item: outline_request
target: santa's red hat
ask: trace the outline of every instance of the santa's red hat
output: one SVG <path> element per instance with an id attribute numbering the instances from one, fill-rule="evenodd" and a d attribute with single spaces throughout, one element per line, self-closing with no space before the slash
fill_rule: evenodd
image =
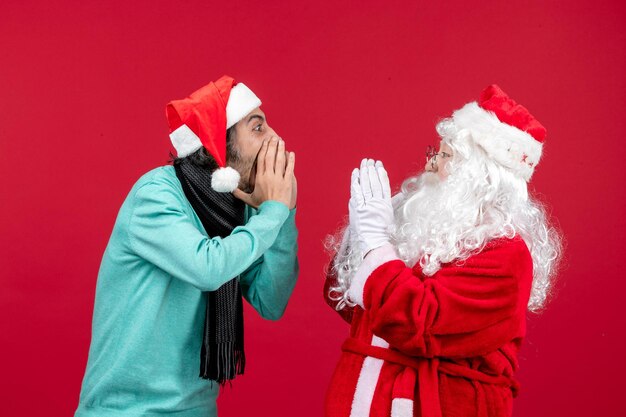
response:
<path id="1" fill-rule="evenodd" d="M 236 83 L 234 79 L 228 76 L 224 76 L 216 81 L 212 82 L 196 91 L 185 99 L 172 101 L 166 105 L 166 115 L 170 130 L 170 138 L 175 149 L 178 157 L 185 157 L 203 147 L 213 156 L 219 167 L 212 175 L 212 188 L 219 192 L 231 192 L 238 187 L 240 176 L 236 170 L 226 165 L 226 130 L 234 125 L 253 110 L 262 104 L 259 98 L 246 86 L 242 83 Z"/>
<path id="2" fill-rule="evenodd" d="M 491 85 L 482 92 L 478 102 L 471 102 L 453 113 L 452 118 L 457 129 L 465 129 L 470 132 L 473 140 L 485 150 L 489 156 L 515 173 L 528 181 L 531 177 L 541 157 L 543 144 L 546 134 L 544 126 L 535 119 L 526 108 L 518 104 L 505 93 L 496 85 Z"/>

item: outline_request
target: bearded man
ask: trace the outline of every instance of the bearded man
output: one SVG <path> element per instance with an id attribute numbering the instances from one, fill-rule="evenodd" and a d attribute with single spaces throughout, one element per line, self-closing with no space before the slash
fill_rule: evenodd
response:
<path id="1" fill-rule="evenodd" d="M 540 158 L 546 130 L 530 113 L 493 84 L 481 93 L 480 101 L 467 104 L 436 126 L 442 142 L 437 153 L 429 149 L 425 173 L 404 181 L 401 192 L 392 198 L 387 174 L 381 161 L 365 160 L 352 174 L 349 223 L 329 269 L 325 287 L 326 300 L 351 324 L 350 336 L 345 342 L 326 398 L 326 415 L 331 417 L 400 416 L 440 417 L 445 416 L 510 416 L 519 385 L 513 377 L 518 368 L 517 354 L 525 334 L 526 311 L 540 311 L 549 295 L 561 248 L 559 233 L 549 224 L 541 204 L 529 195 L 527 185 Z"/>
<path id="2" fill-rule="evenodd" d="M 282 315 L 295 284 L 298 271 L 295 218 L 296 184 L 294 173 L 295 155 L 285 150 L 285 143 L 268 124 L 259 99 L 248 87 L 226 76 L 197 90 L 185 99 L 170 102 L 166 108 L 171 140 L 178 154 L 172 165 L 157 168 L 139 178 L 121 208 L 99 270 L 93 319 L 91 346 L 76 416 L 151 416 L 204 417 L 217 415 L 215 402 L 220 386 L 243 373 L 245 364 L 242 296 L 266 319 L 277 320 Z"/>

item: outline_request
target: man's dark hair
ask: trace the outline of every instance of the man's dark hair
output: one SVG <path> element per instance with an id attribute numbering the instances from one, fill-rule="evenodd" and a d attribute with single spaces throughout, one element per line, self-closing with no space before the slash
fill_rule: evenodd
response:
<path id="1" fill-rule="evenodd" d="M 213 156 L 202 146 L 194 152 L 184 157 L 180 158 L 170 152 L 170 162 L 174 165 L 178 165 L 184 160 L 188 160 L 194 165 L 208 168 L 212 171 L 219 167 Z M 236 158 L 237 154 L 234 148 L 234 126 L 226 130 L 226 145 L 227 149 L 226 151 L 227 159 Z"/>

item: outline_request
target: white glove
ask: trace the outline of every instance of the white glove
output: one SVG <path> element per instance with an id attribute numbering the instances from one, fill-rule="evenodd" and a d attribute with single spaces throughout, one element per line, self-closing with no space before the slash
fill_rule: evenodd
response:
<path id="1" fill-rule="evenodd" d="M 391 199 L 390 185 L 387 173 L 383 166 L 383 162 L 363 159 L 360 169 L 356 169 L 352 172 L 351 191 L 351 197 L 349 203 L 349 218 L 351 231 L 357 234 L 360 248 L 365 256 L 371 250 L 389 243 L 388 228 L 394 221 L 394 214 Z"/>

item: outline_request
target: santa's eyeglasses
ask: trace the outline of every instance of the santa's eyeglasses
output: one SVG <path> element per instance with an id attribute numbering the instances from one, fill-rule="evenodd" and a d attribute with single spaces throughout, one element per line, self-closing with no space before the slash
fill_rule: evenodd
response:
<path id="1" fill-rule="evenodd" d="M 430 162 L 432 168 L 436 170 L 436 164 L 437 156 L 441 155 L 442 158 L 448 158 L 452 156 L 452 155 L 446 152 L 437 152 L 437 150 L 434 146 L 430 145 L 427 148 L 426 153 L 426 157 L 427 163 Z"/>

